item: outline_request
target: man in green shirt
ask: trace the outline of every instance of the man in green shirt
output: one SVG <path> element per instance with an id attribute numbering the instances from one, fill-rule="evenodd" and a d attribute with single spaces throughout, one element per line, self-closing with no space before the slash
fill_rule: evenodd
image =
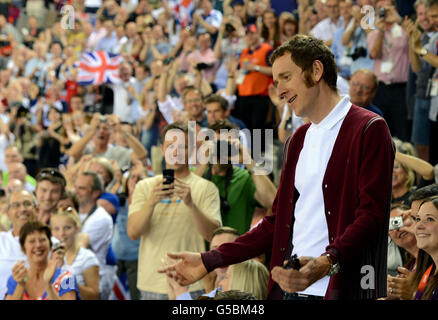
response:
<path id="1" fill-rule="evenodd" d="M 267 175 L 254 174 L 255 162 L 251 159 L 250 163 L 245 164 L 246 170 L 232 165 L 230 160 L 225 164 L 217 158 L 217 163 L 201 165 L 195 170 L 195 173 L 213 182 L 219 190 L 221 201 L 221 214 L 223 226 L 228 226 L 236 229 L 241 234 L 245 233 L 250 228 L 256 206 L 258 204 L 267 209 L 271 209 L 277 190 L 275 186 Z M 221 129 L 237 129 L 234 125 L 227 121 L 223 120 L 218 120 L 208 128 L 216 132 L 217 137 Z M 228 161 L 235 152 L 244 153 L 248 153 L 240 143 L 239 151 L 230 149 Z M 217 144 L 217 150 L 221 145 Z M 215 152 L 219 155 L 219 149 Z"/>
<path id="2" fill-rule="evenodd" d="M 11 164 L 14 163 L 23 163 L 24 159 L 19 150 L 15 145 L 9 145 L 5 150 L 5 163 L 7 167 Z M 36 186 L 36 181 L 33 177 L 28 174 L 26 174 L 25 180 L 26 186 L 27 184 L 35 188 Z M 2 187 L 8 186 L 7 185 L 9 181 L 9 172 L 7 171 L 3 171 L 2 174 Z"/>

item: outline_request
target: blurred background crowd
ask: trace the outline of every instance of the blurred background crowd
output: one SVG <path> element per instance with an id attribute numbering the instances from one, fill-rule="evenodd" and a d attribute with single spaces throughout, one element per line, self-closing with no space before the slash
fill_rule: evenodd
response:
<path id="1" fill-rule="evenodd" d="M 259 129 L 273 131 L 272 153 L 262 144 L 262 155 L 274 165 L 271 173 L 252 175 L 260 164 L 255 160 L 244 164 L 207 167 L 193 163 L 189 165 L 192 173 L 213 183 L 190 190 L 211 213 L 217 230 L 202 236 L 197 251 L 214 247 L 214 241 L 227 242 L 244 233 L 271 211 L 282 166 L 283 144 L 294 131 L 309 120 L 298 117 L 276 95 L 269 58 L 273 50 L 296 34 L 309 34 L 324 41 L 334 54 L 338 68 L 338 88 L 341 94 L 349 95 L 352 103 L 381 115 L 387 122 L 398 149 L 394 165 L 391 216 L 403 216 L 409 228 L 389 232 L 388 268 L 392 279 L 405 279 L 396 268 L 409 263 L 413 266 L 418 253 L 413 225 L 416 217 L 410 210 L 413 195 L 424 187 L 432 191 L 425 198 L 437 195 L 438 134 L 437 125 L 438 105 L 437 58 L 438 5 L 427 1 L 357 0 L 161 0 L 0 0 L 0 297 L 30 298 L 140 299 L 139 289 L 161 295 L 153 298 L 176 298 L 189 290 L 140 265 L 139 260 L 157 267 L 167 250 L 178 250 L 178 246 L 166 247 L 165 242 L 189 242 L 184 228 L 170 240 L 163 230 L 163 239 L 156 235 L 152 244 L 142 244 L 127 233 L 128 213 L 136 185 L 140 180 L 161 175 L 166 166 L 160 136 L 164 128 L 194 121 L 196 132 L 236 129 L 240 138 L 239 152 L 255 157 L 251 137 Z M 215 272 L 198 287 L 190 289 L 192 297 L 216 289 L 246 291 L 261 299 L 265 298 L 269 258 L 260 259 Z M 48 290 L 40 282 L 75 275 L 75 294 Z M 203 192 L 210 188 L 219 195 L 220 207 L 210 207 Z M 25 242 L 36 234 L 45 235 L 46 245 Z M 60 257 L 49 253 L 52 242 L 63 244 Z M 157 247 L 156 255 L 140 254 L 149 245 Z M 421 48 L 426 48 L 434 57 L 428 59 Z M 21 283 L 24 293 L 17 289 Z M 113 61 L 116 67 L 108 69 Z"/>

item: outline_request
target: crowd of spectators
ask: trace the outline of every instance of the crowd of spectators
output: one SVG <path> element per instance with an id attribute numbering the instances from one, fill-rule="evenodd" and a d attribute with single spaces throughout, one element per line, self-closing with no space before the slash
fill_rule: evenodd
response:
<path id="1" fill-rule="evenodd" d="M 117 277 L 125 276 L 131 299 L 197 298 L 206 293 L 213 297 L 218 291 L 242 290 L 264 300 L 269 267 L 266 257 L 212 272 L 204 281 L 183 289 L 157 271 L 168 251 L 205 251 L 222 235 L 233 235 L 220 241 L 227 242 L 246 232 L 272 210 L 281 171 L 283 142 L 309 119 L 297 117 L 277 95 L 273 84 L 270 57 L 272 51 L 297 34 L 308 34 L 324 41 L 332 50 L 338 67 L 338 88 L 341 94 L 349 95 L 352 103 L 376 113 L 386 120 L 397 148 L 394 164 L 391 217 L 403 216 L 405 227 L 388 234 L 388 299 L 412 299 L 425 267 L 436 264 L 438 242 L 430 245 L 416 238 L 416 228 L 433 233 L 429 223 L 438 223 L 437 195 L 438 157 L 437 137 L 438 91 L 437 71 L 438 1 L 353 0 L 296 0 L 294 11 L 280 11 L 271 0 L 53 0 L 5 0 L 0 5 L 0 299 L 114 299 L 113 287 Z M 85 85 L 81 84 L 79 62 L 83 53 L 97 51 L 124 57 L 118 68 L 119 82 Z M 186 155 L 184 163 L 173 165 L 165 155 L 172 143 L 164 136 L 171 128 L 183 132 L 186 138 L 176 149 Z M 221 129 L 234 134 L 226 145 L 239 156 L 239 164 L 220 157 Z M 213 165 L 190 161 L 197 152 L 211 146 L 211 158 L 217 160 Z M 193 154 L 188 154 L 189 132 L 213 134 L 208 141 L 196 141 Z M 174 169 L 175 182 L 163 187 L 163 169 Z M 263 171 L 257 151 L 273 164 L 271 173 Z M 419 208 L 424 204 L 435 215 L 434 222 L 428 222 Z M 364 27 L 365 15 L 373 13 L 376 26 Z M 427 289 L 423 297 L 438 299 L 438 292 Z M 273 130 L 273 141 L 265 140 L 267 130 Z M 62 284 L 71 281 L 68 291 Z"/>

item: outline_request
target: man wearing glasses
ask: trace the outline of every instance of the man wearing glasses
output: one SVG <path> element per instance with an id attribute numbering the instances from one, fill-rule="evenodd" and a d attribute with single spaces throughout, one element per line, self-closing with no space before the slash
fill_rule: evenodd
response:
<path id="1" fill-rule="evenodd" d="M 19 242 L 19 234 L 22 226 L 27 222 L 35 219 L 36 211 L 36 200 L 30 192 L 26 190 L 21 190 L 12 193 L 8 200 L 7 207 L 7 213 L 12 224 L 12 228 L 6 232 L 0 232 L 0 299 L 3 300 L 6 290 L 7 281 L 11 273 L 12 268 L 16 262 L 27 261 L 27 258 L 22 251 Z"/>
<path id="2" fill-rule="evenodd" d="M 35 192 L 37 200 L 38 206 L 36 216 L 38 220 L 44 223 L 49 224 L 51 214 L 56 212 L 58 202 L 61 198 L 65 191 L 66 181 L 64 177 L 57 169 L 52 169 L 48 168 L 41 170 L 37 177 L 37 184 Z"/>
<path id="3" fill-rule="evenodd" d="M 374 73 L 370 70 L 366 69 L 358 69 L 352 76 L 350 80 L 350 90 L 349 88 L 350 101 L 354 104 L 361 107 L 373 112 L 383 117 L 382 111 L 376 106 L 371 103 L 376 93 L 377 87 L 377 78 Z"/>

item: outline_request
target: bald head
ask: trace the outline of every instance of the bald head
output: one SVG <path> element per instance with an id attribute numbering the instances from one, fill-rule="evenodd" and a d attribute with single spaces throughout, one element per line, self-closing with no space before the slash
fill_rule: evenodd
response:
<path id="1" fill-rule="evenodd" d="M 10 179 L 7 184 L 5 189 L 6 193 L 8 196 L 18 191 L 23 190 L 25 189 L 24 184 L 24 183 L 17 179 Z"/>
<path id="2" fill-rule="evenodd" d="M 370 106 L 371 102 L 374 97 L 376 93 L 377 87 L 377 79 L 374 73 L 367 69 L 360 69 L 354 73 L 351 77 L 350 82 L 350 99 L 352 103 L 361 107 L 366 107 Z"/>
<path id="3" fill-rule="evenodd" d="M 21 181 L 23 183 L 25 183 L 26 179 L 27 171 L 26 167 L 21 163 L 20 162 L 16 162 L 9 165 L 8 166 L 9 178 L 12 179 L 17 179 Z"/>

